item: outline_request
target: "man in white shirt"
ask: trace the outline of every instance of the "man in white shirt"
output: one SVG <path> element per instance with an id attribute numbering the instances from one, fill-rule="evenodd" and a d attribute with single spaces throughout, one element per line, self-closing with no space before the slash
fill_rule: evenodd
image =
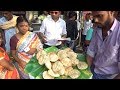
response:
<path id="1" fill-rule="evenodd" d="M 86 14 L 86 17 L 84 23 L 84 28 L 82 34 L 82 35 L 86 36 L 87 32 L 90 28 L 91 26 L 92 28 L 92 24 L 93 25 L 90 17 L 91 13 L 87 13 L 89 14 Z"/>
<path id="2" fill-rule="evenodd" d="M 42 47 L 47 48 L 51 46 L 57 46 L 55 47 L 60 48 L 62 43 L 63 42 L 59 41 L 60 39 L 64 37 L 65 38 L 67 33 L 66 30 L 66 22 L 62 19 L 60 18 L 61 12 L 59 11 L 50 11 L 50 16 L 44 19 L 41 26 L 39 32 L 40 30 L 40 35 L 42 40 L 44 44 L 44 46 Z"/>
<path id="3" fill-rule="evenodd" d="M 85 17 L 84 26 L 84 28 L 82 32 L 82 37 L 81 38 L 83 49 L 84 49 L 85 40 L 87 33 L 88 30 L 93 26 L 91 18 L 91 13 L 87 13 Z"/>

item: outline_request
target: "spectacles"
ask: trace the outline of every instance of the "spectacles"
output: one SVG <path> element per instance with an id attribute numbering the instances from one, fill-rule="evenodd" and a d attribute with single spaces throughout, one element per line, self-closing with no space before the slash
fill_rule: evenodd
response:
<path id="1" fill-rule="evenodd" d="M 52 14 L 58 14 L 58 12 L 49 12 Z"/>

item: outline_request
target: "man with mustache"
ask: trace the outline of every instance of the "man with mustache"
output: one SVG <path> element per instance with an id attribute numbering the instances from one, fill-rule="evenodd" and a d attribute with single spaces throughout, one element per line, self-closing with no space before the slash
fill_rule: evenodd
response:
<path id="1" fill-rule="evenodd" d="M 93 74 L 93 79 L 119 79 L 120 77 L 120 23 L 114 16 L 115 11 L 92 11 L 93 18 L 94 22 L 97 26 L 98 27 L 94 29 L 93 36 L 87 51 L 87 61 L 90 67 L 91 67 L 91 71 Z"/>
<path id="2" fill-rule="evenodd" d="M 62 41 L 58 41 L 62 38 L 65 38 L 67 35 L 66 26 L 66 22 L 62 19 L 60 18 L 61 12 L 62 11 L 50 11 L 50 16 L 45 18 L 43 21 L 39 31 L 39 34 L 44 45 L 43 44 L 43 48 L 47 48 L 52 46 L 56 46 L 57 48 L 61 48 L 62 46 Z"/>

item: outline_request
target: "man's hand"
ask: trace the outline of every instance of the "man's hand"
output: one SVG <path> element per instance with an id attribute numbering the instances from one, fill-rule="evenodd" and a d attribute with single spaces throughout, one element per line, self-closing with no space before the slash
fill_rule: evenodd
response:
<path id="1" fill-rule="evenodd" d="M 87 56 L 87 63 L 89 66 L 90 67 L 92 65 L 93 61 L 93 57 L 92 57 L 88 55 Z"/>
<path id="2" fill-rule="evenodd" d="M 46 43 L 47 41 L 46 40 L 46 36 L 44 35 L 40 32 L 37 34 L 40 36 L 42 43 Z"/>
<path id="3" fill-rule="evenodd" d="M 46 38 L 46 36 L 43 36 L 42 38 L 42 42 L 45 43 L 47 43 Z"/>

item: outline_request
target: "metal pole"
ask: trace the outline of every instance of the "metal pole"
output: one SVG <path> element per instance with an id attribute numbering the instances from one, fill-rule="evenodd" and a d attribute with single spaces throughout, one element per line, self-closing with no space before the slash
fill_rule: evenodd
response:
<path id="1" fill-rule="evenodd" d="M 79 30 L 79 38 L 77 47 L 80 47 L 81 41 L 81 30 Z M 82 11 L 80 11 L 79 14 L 80 26 L 81 27 L 82 25 Z M 80 28 L 80 29 L 81 29 L 81 28 Z"/>

